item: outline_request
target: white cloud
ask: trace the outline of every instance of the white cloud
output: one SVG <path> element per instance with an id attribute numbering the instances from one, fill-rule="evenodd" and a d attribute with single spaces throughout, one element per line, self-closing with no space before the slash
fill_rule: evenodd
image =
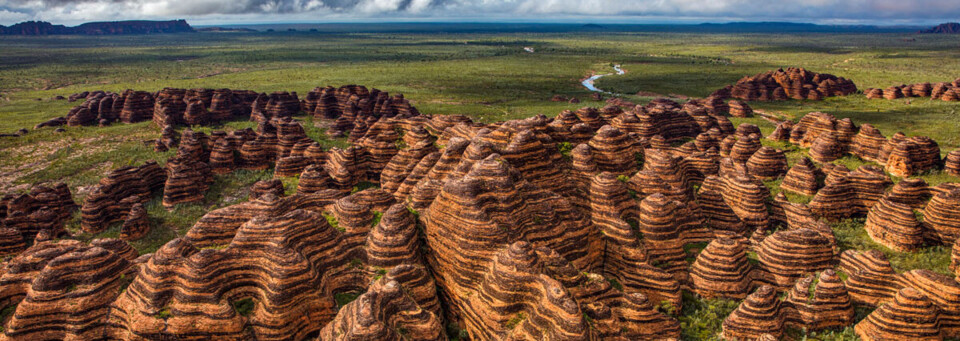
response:
<path id="1" fill-rule="evenodd" d="M 8 23 L 29 19 L 45 20 L 60 23 L 73 23 L 96 20 L 187 18 L 202 21 L 259 18 L 263 21 L 306 20 L 322 20 L 326 18 L 345 18 L 373 20 L 415 18 L 441 19 L 462 17 L 483 19 L 524 18 L 536 20 L 547 20 L 555 18 L 616 16 L 622 18 L 636 17 L 682 19 L 686 18 L 727 19 L 746 20 L 871 23 L 898 22 L 934 22 L 960 17 L 960 0 L 816 0 L 794 1 L 718 0 L 407 0 L 97 0 L 0 0 L 0 23 Z"/>
<path id="2" fill-rule="evenodd" d="M 18 22 L 32 19 L 28 13 L 15 12 L 7 10 L 0 10 L 0 23 L 7 22 Z"/>

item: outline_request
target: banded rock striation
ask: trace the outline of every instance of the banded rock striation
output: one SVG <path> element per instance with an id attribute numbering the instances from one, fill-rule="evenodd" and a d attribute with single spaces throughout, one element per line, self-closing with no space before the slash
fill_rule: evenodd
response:
<path id="1" fill-rule="evenodd" d="M 80 227 L 93 234 L 120 222 L 120 238 L 133 240 L 149 233 L 152 224 L 144 206 L 154 197 L 170 209 L 182 203 L 202 202 L 212 178 L 240 169 L 269 170 L 275 178 L 252 185 L 249 200 L 207 212 L 188 231 L 151 254 L 140 256 L 122 240 L 100 240 L 88 243 L 56 238 L 56 227 L 33 232 L 33 223 L 0 229 L 13 256 L 0 275 L 6 306 L 18 305 L 2 336 L 7 339 L 200 339 L 445 340 L 445 326 L 457 326 L 474 339 L 677 339 L 682 325 L 665 310 L 683 308 L 685 290 L 707 297 L 744 300 L 722 324 L 724 338 L 765 339 L 784 337 L 787 328 L 819 330 L 850 326 L 854 322 L 853 305 L 882 306 L 855 327 L 861 338 L 883 338 L 907 329 L 947 337 L 960 334 L 960 285 L 952 278 L 921 269 L 898 274 L 880 252 L 839 251 L 843 241 L 824 220 L 867 216 L 867 235 L 888 246 L 910 250 L 926 243 L 952 244 L 960 235 L 957 188 L 949 184 L 932 187 L 912 177 L 895 184 L 885 172 L 913 173 L 931 167 L 935 144 L 898 134 L 887 139 L 874 128 L 815 112 L 795 123 L 781 123 L 770 139 L 811 149 L 813 161 L 802 157 L 790 169 L 784 151 L 762 145 L 760 127 L 750 124 L 733 125 L 724 115 L 743 108 L 736 102 L 726 108 L 724 92 L 682 104 L 661 98 L 639 106 L 612 100 L 608 106 L 487 124 L 461 116 L 423 116 L 405 98 L 358 86 L 316 88 L 302 96 L 287 92 L 259 94 L 233 90 L 163 90 L 155 95 L 150 118 L 164 128 L 155 146 L 177 150 L 164 166 L 153 163 L 111 171 L 84 200 Z M 70 192 L 60 185 L 21 197 L 1 200 L 5 220 L 41 212 L 61 227 L 69 215 Z M 350 147 L 323 149 L 292 116 L 306 111 L 336 134 L 349 134 Z M 257 128 L 202 133 L 174 126 L 237 118 L 254 119 Z M 766 96 L 795 97 L 797 86 L 816 98 L 842 86 L 823 77 L 814 92 L 798 77 Z M 848 153 L 879 163 L 852 170 L 830 162 Z M 782 177 L 782 190 L 811 197 L 809 203 L 791 202 L 784 192 L 772 197 L 768 183 Z M 113 120 L 141 115 L 142 104 L 123 104 Z M 299 177 L 294 194 L 283 190 L 290 177 Z M 108 94 L 93 93 L 100 107 Z M 918 318 L 897 319 L 903 310 Z M 337 302 L 345 296 L 357 296 L 351 303 Z"/>
<path id="2" fill-rule="evenodd" d="M 826 74 L 811 72 L 804 69 L 791 67 L 785 70 L 780 69 L 742 78 L 733 85 L 730 93 L 732 97 L 748 101 L 777 101 L 791 99 L 810 99 L 817 100 L 827 97 L 848 95 L 857 91 L 856 87 L 853 82 L 844 78 Z"/>

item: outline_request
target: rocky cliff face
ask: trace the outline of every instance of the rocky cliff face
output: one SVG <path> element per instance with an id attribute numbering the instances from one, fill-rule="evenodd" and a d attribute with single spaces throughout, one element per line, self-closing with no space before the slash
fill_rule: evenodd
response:
<path id="1" fill-rule="evenodd" d="M 930 29 L 924 30 L 919 31 L 918 33 L 931 34 L 960 34 L 960 23 L 944 23 L 934 27 Z"/>
<path id="2" fill-rule="evenodd" d="M 184 33 L 196 31 L 184 20 L 173 20 L 169 21 L 131 21 L 97 22 L 86 23 L 73 27 L 69 27 L 62 25 L 54 25 L 48 22 L 38 21 L 31 21 L 19 23 L 8 27 L 0 25 L 0 34 L 7 35 L 60 35 L 64 34 L 81 35 L 107 35 L 132 34 Z"/>

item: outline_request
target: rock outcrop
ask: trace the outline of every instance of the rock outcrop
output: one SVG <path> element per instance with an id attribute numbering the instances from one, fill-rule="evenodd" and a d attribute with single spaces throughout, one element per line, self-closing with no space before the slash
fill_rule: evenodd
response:
<path id="1" fill-rule="evenodd" d="M 911 207 L 884 197 L 868 213 L 866 223 L 864 227 L 870 237 L 875 241 L 892 249 L 904 252 L 912 251 L 921 246 L 923 242 L 923 229 L 917 220 Z"/>
<path id="2" fill-rule="evenodd" d="M 938 193 L 932 197 L 923 210 L 923 225 L 932 232 L 934 238 L 945 244 L 949 245 L 955 242 L 960 235 L 960 187 L 955 189 Z"/>
<path id="3" fill-rule="evenodd" d="M 838 77 L 828 74 L 821 74 L 808 71 L 802 68 L 792 68 L 780 69 L 742 78 L 732 87 L 731 92 L 732 97 L 748 101 L 764 101 L 794 99 L 810 99 L 817 100 L 826 97 L 847 95 L 858 91 L 853 82 L 842 77 Z"/>
<path id="4" fill-rule="evenodd" d="M 131 208 L 121 227 L 119 238 L 122 240 L 129 241 L 137 240 L 142 238 L 151 231 L 150 222 L 147 213 L 142 203 L 135 203 Z"/>
<path id="5" fill-rule="evenodd" d="M 129 166 L 117 169 L 108 173 L 86 197 L 81 208 L 81 226 L 85 232 L 95 233 L 106 229 L 108 224 L 126 219 L 132 206 L 137 203 L 144 203 L 150 199 L 154 193 L 162 189 L 167 179 L 165 172 L 157 163 L 152 161 L 138 167 Z"/>
<path id="6" fill-rule="evenodd" d="M 105 330 L 111 330 L 111 323 L 107 321 L 112 314 L 111 305 L 133 277 L 137 275 L 137 267 L 133 262 L 137 252 L 124 242 L 116 239 L 96 239 L 87 244 L 73 240 L 65 240 L 40 242 L 8 261 L 0 278 L 0 303 L 5 308 L 12 308 L 13 312 L 6 322 L 2 337 L 6 339 L 88 339 L 103 338 Z"/>
<path id="7" fill-rule="evenodd" d="M 746 165 L 749 173 L 754 176 L 763 179 L 775 179 L 782 176 L 788 172 L 788 166 L 786 157 L 782 150 L 777 149 L 770 147 L 761 147 L 747 160 Z"/>
<path id="8" fill-rule="evenodd" d="M 919 31 L 918 33 L 927 34 L 955 34 L 960 33 L 960 23 L 944 23 L 934 27 L 930 29 L 924 30 Z"/>
<path id="9" fill-rule="evenodd" d="M 28 193 L 17 195 L 7 195 L 0 198 L 0 229 L 3 233 L 0 237 L 0 254 L 9 255 L 22 251 L 41 235 L 51 238 L 56 238 L 66 234 L 65 225 L 77 209 L 69 188 L 63 182 L 50 185 L 44 184 L 34 186 Z"/>
<path id="10" fill-rule="evenodd" d="M 950 83 L 946 82 L 934 83 L 926 83 L 904 84 L 891 86 L 885 89 L 879 89 L 869 88 L 864 91 L 868 99 L 884 99 L 891 100 L 908 97 L 928 97 L 934 100 L 951 101 L 960 101 L 960 97 L 957 92 L 959 88 L 956 82 Z"/>
<path id="11" fill-rule="evenodd" d="M 858 336 L 865 340 L 884 340 L 905 338 L 913 340 L 942 340 L 939 317 L 935 308 L 928 298 L 912 288 L 906 288 L 899 291 L 893 301 L 878 308 L 854 327 Z"/>
<path id="12" fill-rule="evenodd" d="M 753 111 L 751 107 L 745 102 L 741 100 L 732 100 L 728 103 L 730 108 L 729 112 L 731 116 L 736 117 L 744 118 L 753 116 Z"/>
<path id="13" fill-rule="evenodd" d="M 746 103 L 726 100 L 736 87 L 681 104 L 660 98 L 640 106 L 614 99 L 607 105 L 484 125 L 463 116 L 421 116 L 404 97 L 358 86 L 316 88 L 303 96 L 288 92 L 262 94 L 230 89 L 164 89 L 154 94 L 148 115 L 132 90 L 120 95 L 97 91 L 71 97 L 84 103 L 63 123 L 152 119 L 162 130 L 150 147 L 177 151 L 163 166 L 153 163 L 111 171 L 85 198 L 79 225 L 87 233 L 114 233 L 140 247 L 169 232 L 147 209 L 203 202 L 214 177 L 243 169 L 254 170 L 259 181 L 239 191 L 236 204 L 209 210 L 187 230 L 152 254 L 141 255 L 122 240 L 75 241 L 63 231 L 71 216 L 72 199 L 67 185 L 35 186 L 29 194 L 0 198 L 0 252 L 10 257 L 0 273 L 0 304 L 16 307 L 3 329 L 4 339 L 201 339 L 446 340 L 445 329 L 457 327 L 474 339 L 678 339 L 682 334 L 674 312 L 683 310 L 685 289 L 702 297 L 743 300 L 722 324 L 722 337 L 765 340 L 786 337 L 788 329 L 822 330 L 849 327 L 855 322 L 853 305 L 876 309 L 855 328 L 863 339 L 916 334 L 960 337 L 960 284 L 951 276 L 922 269 L 897 273 L 881 251 L 853 251 L 848 235 L 835 235 L 829 221 L 865 216 L 866 235 L 894 250 L 953 247 L 952 261 L 960 260 L 960 186 L 950 183 L 934 186 L 909 175 L 894 183 L 887 172 L 908 175 L 960 162 L 939 159 L 939 146 L 933 140 L 896 133 L 888 139 L 872 126 L 813 112 L 796 122 L 782 121 L 765 142 L 757 124 L 733 125 L 726 115 L 742 116 Z M 846 91 L 838 79 L 791 70 L 775 89 L 756 90 L 757 97 L 816 99 Z M 349 146 L 323 148 L 292 115 L 309 113 L 335 136 L 349 133 Z M 238 119 L 253 119 L 256 129 L 201 132 L 176 126 Z M 851 170 L 835 159 L 856 157 L 876 163 Z M 904 95 L 937 91 L 933 85 L 899 89 Z M 810 158 L 792 159 L 808 147 Z"/>
<path id="14" fill-rule="evenodd" d="M 812 196 L 816 195 L 820 186 L 818 179 L 821 175 L 821 173 L 809 158 L 803 157 L 792 166 L 787 172 L 780 186 L 780 189 L 786 191 L 808 196 Z"/>
<path id="15" fill-rule="evenodd" d="M 750 340 L 757 339 L 762 335 L 767 334 L 779 339 L 784 334 L 784 321 L 781 311 L 781 303 L 774 288 L 766 285 L 760 287 L 746 298 L 737 309 L 724 319 L 722 326 L 722 337 L 729 339 L 746 339 Z"/>

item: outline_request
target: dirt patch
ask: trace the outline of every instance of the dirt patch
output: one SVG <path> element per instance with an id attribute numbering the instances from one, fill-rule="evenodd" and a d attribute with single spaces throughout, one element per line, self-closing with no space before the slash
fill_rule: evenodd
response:
<path id="1" fill-rule="evenodd" d="M 763 118 L 772 123 L 776 125 L 790 118 L 782 112 L 773 112 L 773 113 L 762 110 L 754 109 L 754 114 Z"/>
<path id="2" fill-rule="evenodd" d="M 666 96 L 658 93 L 646 91 L 638 91 L 636 94 L 636 96 L 645 97 L 668 97 Z"/>
<path id="3" fill-rule="evenodd" d="M 47 169 L 57 160 L 67 161 L 80 159 L 115 149 L 121 144 L 134 143 L 143 137 L 138 134 L 121 136 L 66 138 L 50 141 L 37 141 L 5 149 L 3 156 L 4 160 L 0 161 L 0 193 L 10 193 L 26 185 L 29 189 L 30 184 L 15 184 L 25 178 Z M 113 167 L 113 162 L 106 161 L 89 168 L 103 174 Z M 66 183 L 69 179 L 63 179 Z"/>
<path id="4" fill-rule="evenodd" d="M 8 193 L 19 192 L 24 189 L 28 189 L 31 185 L 27 184 L 14 184 L 14 182 L 24 177 L 34 173 L 49 166 L 51 162 L 47 161 L 48 162 L 36 162 L 11 166 L 4 166 L 0 167 L 0 193 Z"/>
<path id="5" fill-rule="evenodd" d="M 24 185 L 13 185 L 17 180 L 35 173 L 48 167 L 52 164 L 52 155 L 61 149 L 68 148 L 74 142 L 69 140 L 58 140 L 54 141 L 41 141 L 7 149 L 5 157 L 9 162 L 14 162 L 14 164 L 0 166 L 0 193 L 7 193 L 15 190 Z"/>
<path id="6" fill-rule="evenodd" d="M 435 99 L 433 100 L 425 101 L 424 103 L 434 104 L 451 105 L 461 105 L 465 104 L 465 102 L 459 101 L 447 100 L 439 99 Z M 415 101 L 410 101 L 413 102 Z M 415 104 L 417 103 L 412 103 Z"/>
<path id="7" fill-rule="evenodd" d="M 209 78 L 207 77 L 212 77 L 224 74 L 233 73 L 243 72 L 247 70 L 246 68 L 227 68 L 229 69 L 225 69 L 216 71 L 210 73 L 204 74 L 197 76 L 198 79 Z"/>

